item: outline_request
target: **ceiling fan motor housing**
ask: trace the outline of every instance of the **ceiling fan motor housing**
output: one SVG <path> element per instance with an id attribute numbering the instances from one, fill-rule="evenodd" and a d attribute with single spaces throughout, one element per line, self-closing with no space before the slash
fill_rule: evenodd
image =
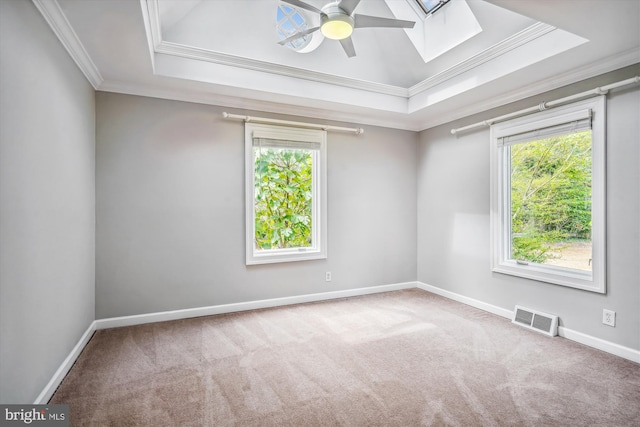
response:
<path id="1" fill-rule="evenodd" d="M 355 23 L 354 19 L 348 14 L 340 8 L 338 7 L 337 3 L 332 3 L 322 8 L 321 19 L 321 31 L 325 37 L 336 40 L 341 40 L 350 36 L 353 31 Z"/>

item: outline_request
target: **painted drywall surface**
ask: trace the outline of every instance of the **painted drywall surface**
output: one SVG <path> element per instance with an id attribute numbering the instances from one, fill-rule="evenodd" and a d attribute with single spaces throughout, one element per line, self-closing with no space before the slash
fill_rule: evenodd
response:
<path id="1" fill-rule="evenodd" d="M 418 280 L 428 284 L 510 310 L 517 304 L 558 315 L 562 326 L 634 349 L 640 349 L 640 177 L 639 123 L 640 115 L 640 86 L 630 87 L 611 92 L 607 98 L 607 194 L 608 292 L 604 295 L 490 272 L 489 197 L 489 128 L 484 128 L 455 136 L 450 135 L 450 129 L 486 119 L 640 74 L 640 66 L 620 70 L 511 105 L 424 131 L 420 135 L 418 158 Z M 617 312 L 617 326 L 613 328 L 601 324 L 603 307 Z"/>
<path id="2" fill-rule="evenodd" d="M 0 1 L 0 192 L 0 403 L 33 403 L 59 366 L 94 319 L 95 155 L 94 91 L 32 3 L 28 1 Z"/>
<path id="3" fill-rule="evenodd" d="M 222 119 L 223 108 L 125 95 L 98 92 L 96 96 L 96 270 L 96 317 L 102 318 L 265 299 L 412 281 L 416 279 L 416 163 L 417 133 L 366 126 L 362 136 L 331 132 L 328 136 L 328 259 L 250 266 L 245 265 L 244 157 L 244 123 Z M 332 271 L 332 282 L 325 282 L 325 271 Z M 260 112 L 240 112 L 260 117 Z"/>

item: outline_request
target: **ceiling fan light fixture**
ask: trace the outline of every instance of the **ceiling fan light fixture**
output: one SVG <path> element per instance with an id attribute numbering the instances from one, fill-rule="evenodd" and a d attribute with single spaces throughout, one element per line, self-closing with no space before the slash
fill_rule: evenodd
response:
<path id="1" fill-rule="evenodd" d="M 301 0 L 279 0 L 290 5 L 292 9 L 298 7 L 318 14 L 320 19 L 320 25 L 286 36 L 278 43 L 282 45 L 293 42 L 303 36 L 307 36 L 319 30 L 325 38 L 315 38 L 321 41 L 327 38 L 339 41 L 344 51 L 349 58 L 356 56 L 354 45 L 351 36 L 355 28 L 373 27 L 378 28 L 413 28 L 416 22 L 397 19 L 365 15 L 353 14 L 361 0 L 337 0 L 324 6 L 320 9 Z M 290 31 L 284 31 L 283 34 L 290 34 Z M 444 2 L 449 0 L 433 0 Z"/>
<path id="2" fill-rule="evenodd" d="M 327 38 L 335 40 L 342 40 L 351 36 L 354 28 L 354 20 L 348 15 L 341 12 L 336 12 L 338 13 L 323 14 L 321 18 L 321 33 Z"/>

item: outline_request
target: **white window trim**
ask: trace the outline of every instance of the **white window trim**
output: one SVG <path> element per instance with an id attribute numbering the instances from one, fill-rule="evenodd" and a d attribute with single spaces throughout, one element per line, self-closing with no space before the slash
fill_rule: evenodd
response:
<path id="1" fill-rule="evenodd" d="M 600 293 L 606 293 L 606 134 L 606 98 L 601 96 L 527 116 L 496 124 L 491 126 L 490 137 L 491 144 L 490 151 L 491 189 L 490 193 L 491 213 L 491 271 Z M 510 210 L 510 200 L 507 190 L 509 185 L 504 175 L 505 167 L 508 163 L 503 154 L 504 150 L 499 147 L 499 138 L 542 127 L 543 122 L 549 125 L 555 121 L 559 123 L 562 116 L 566 117 L 589 108 L 592 114 L 592 272 L 534 263 L 523 265 L 509 258 L 510 232 L 510 221 L 507 217 Z"/>
<path id="2" fill-rule="evenodd" d="M 245 123 L 245 203 L 246 225 L 246 265 L 299 261 L 327 258 L 327 190 L 326 131 L 251 123 Z M 254 176 L 253 138 L 257 135 L 262 138 L 321 144 L 314 156 L 313 174 L 312 237 L 313 247 L 300 248 L 265 250 L 259 251 L 255 249 L 254 239 L 255 235 Z"/>

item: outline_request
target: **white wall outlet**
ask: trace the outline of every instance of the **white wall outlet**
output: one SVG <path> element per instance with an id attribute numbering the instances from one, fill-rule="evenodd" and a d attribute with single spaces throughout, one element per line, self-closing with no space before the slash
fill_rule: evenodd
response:
<path id="1" fill-rule="evenodd" d="M 609 326 L 615 327 L 615 315 L 616 315 L 615 311 L 604 309 L 603 310 L 603 316 L 602 323 Z"/>
<path id="2" fill-rule="evenodd" d="M 332 278 L 331 272 L 326 272 L 325 275 L 325 281 L 329 282 L 333 279 Z"/>

